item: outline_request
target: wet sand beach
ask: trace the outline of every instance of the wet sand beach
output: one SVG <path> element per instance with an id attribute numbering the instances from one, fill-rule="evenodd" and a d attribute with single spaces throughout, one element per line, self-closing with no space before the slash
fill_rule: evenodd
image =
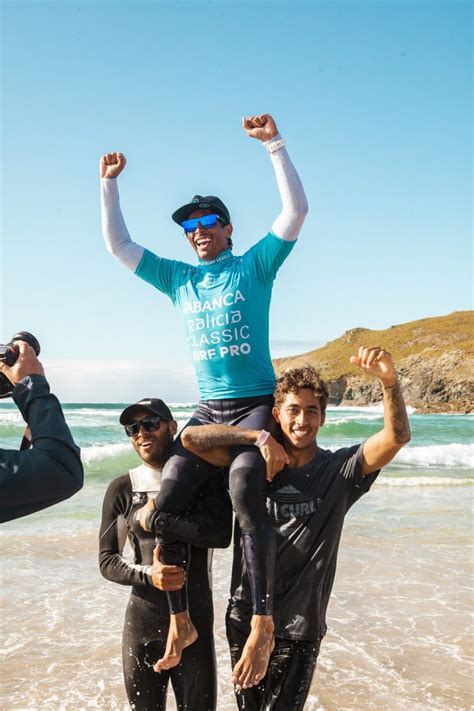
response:
<path id="1" fill-rule="evenodd" d="M 348 514 L 342 540 L 335 584 L 328 612 L 328 634 L 324 640 L 306 709 L 310 711 L 414 711 L 471 709 L 473 704 L 472 565 L 472 470 L 469 465 L 472 452 L 464 437 L 467 419 L 414 417 L 415 446 L 405 449 L 404 458 L 385 469 L 369 493 Z M 121 632 L 129 589 L 102 579 L 97 565 L 98 531 L 103 494 L 109 481 L 136 462 L 117 427 L 108 424 L 105 414 L 85 410 L 66 413 L 82 446 L 86 469 L 86 487 L 72 499 L 46 511 L 2 525 L 0 533 L 2 620 L 2 709 L 11 710 L 81 711 L 87 709 L 128 709 L 121 670 Z M 230 677 L 230 665 L 224 629 L 224 615 L 228 597 L 231 557 L 231 550 L 215 551 L 214 568 L 215 632 L 218 666 L 218 711 L 236 710 Z M 347 440 L 358 441 L 380 426 L 380 413 L 331 413 L 324 446 L 342 446 Z M 0 416 L 13 441 L 22 427 L 8 408 Z M 170 693 L 169 709 L 176 709 Z M 116 409 L 109 416 L 116 423 Z"/>
<path id="2" fill-rule="evenodd" d="M 329 632 L 324 639 L 307 709 L 333 711 L 342 710 L 470 709 L 472 701 L 472 634 L 468 612 L 472 597 L 469 575 L 469 497 L 449 497 L 442 488 L 432 492 L 384 489 L 360 504 L 348 520 L 340 552 L 339 567 L 329 612 Z M 121 673 L 121 628 L 129 590 L 101 579 L 96 563 L 97 531 L 75 523 L 62 533 L 57 524 L 48 529 L 46 513 L 37 515 L 37 529 L 43 529 L 41 536 L 32 531 L 20 533 L 18 524 L 9 524 L 3 532 L 1 550 L 3 575 L 2 652 L 3 709 L 128 709 Z M 229 711 L 236 708 L 229 679 L 230 668 L 223 623 L 228 591 L 231 556 L 229 550 L 216 552 L 214 564 L 215 629 L 219 676 L 219 711 Z M 385 510 L 387 519 L 383 528 L 378 521 Z M 449 515 L 451 523 L 446 525 L 438 514 Z M 399 515 L 388 513 L 397 502 Z"/>

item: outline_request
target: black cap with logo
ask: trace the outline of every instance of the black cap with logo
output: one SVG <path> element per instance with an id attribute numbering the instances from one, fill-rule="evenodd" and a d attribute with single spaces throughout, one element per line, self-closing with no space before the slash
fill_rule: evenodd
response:
<path id="1" fill-rule="evenodd" d="M 231 224 L 230 214 L 225 204 L 216 196 L 207 196 L 195 195 L 191 202 L 179 208 L 172 214 L 172 218 L 177 224 L 181 225 L 183 221 L 187 219 L 191 213 L 203 209 L 207 209 L 211 210 L 216 214 L 223 219 L 225 224 Z"/>
<path id="2" fill-rule="evenodd" d="M 167 405 L 160 399 L 145 398 L 140 401 L 124 409 L 120 416 L 119 420 L 120 424 L 125 425 L 132 423 L 132 418 L 141 411 L 145 410 L 148 411 L 154 415 L 160 416 L 163 420 L 172 421 L 173 419 L 173 415 Z"/>

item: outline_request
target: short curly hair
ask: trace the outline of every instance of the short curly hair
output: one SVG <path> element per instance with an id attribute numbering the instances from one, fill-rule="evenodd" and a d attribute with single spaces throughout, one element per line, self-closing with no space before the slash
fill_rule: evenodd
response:
<path id="1" fill-rule="evenodd" d="M 277 380 L 274 396 L 276 406 L 281 405 L 288 393 L 296 393 L 301 389 L 308 389 L 312 390 L 315 397 L 319 398 L 321 414 L 325 415 L 329 394 L 328 387 L 314 367 L 309 364 L 299 368 L 288 368 Z"/>

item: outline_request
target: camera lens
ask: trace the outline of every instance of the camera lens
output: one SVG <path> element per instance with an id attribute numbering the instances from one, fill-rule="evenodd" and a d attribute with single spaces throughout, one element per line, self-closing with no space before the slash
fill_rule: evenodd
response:
<path id="1" fill-rule="evenodd" d="M 19 353 L 18 346 L 13 343 L 15 341 L 23 341 L 29 344 L 34 350 L 37 356 L 40 354 L 40 345 L 38 340 L 30 332 L 20 331 L 12 337 L 11 342 L 5 345 L 0 344 L 0 362 L 4 363 L 8 366 L 12 367 L 18 358 Z M 0 399 L 11 396 L 14 386 L 4 373 L 0 373 Z"/>

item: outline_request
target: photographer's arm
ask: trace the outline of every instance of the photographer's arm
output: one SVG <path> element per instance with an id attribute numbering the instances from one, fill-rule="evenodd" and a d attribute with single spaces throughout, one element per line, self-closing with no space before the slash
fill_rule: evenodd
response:
<path id="1" fill-rule="evenodd" d="M 75 444 L 65 420 L 59 401 L 50 391 L 41 366 L 30 346 L 23 342 L 18 342 L 21 353 L 16 365 L 11 368 L 3 365 L 1 370 L 15 385 L 12 396 L 31 431 L 32 448 L 26 451 L 0 450 L 0 523 L 24 516 L 45 508 L 68 498 L 78 491 L 83 485 L 83 469 L 80 457 L 80 450 Z M 30 374 L 17 379 L 25 365 L 25 358 L 30 360 L 34 357 L 37 365 L 28 369 Z"/>

